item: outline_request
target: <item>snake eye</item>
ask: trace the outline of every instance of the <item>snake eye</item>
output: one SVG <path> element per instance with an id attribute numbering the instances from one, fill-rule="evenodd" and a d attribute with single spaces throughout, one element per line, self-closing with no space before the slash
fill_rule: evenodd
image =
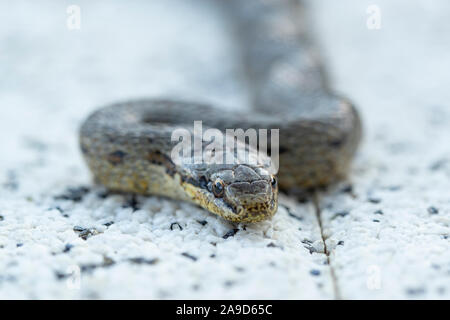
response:
<path id="1" fill-rule="evenodd" d="M 272 176 L 271 179 L 271 184 L 274 188 L 277 184 L 277 180 L 276 177 Z"/>
<path id="2" fill-rule="evenodd" d="M 217 179 L 213 185 L 213 186 L 212 190 L 215 196 L 218 197 L 222 197 L 224 192 L 224 184 L 222 180 L 218 179 L 218 181 Z"/>

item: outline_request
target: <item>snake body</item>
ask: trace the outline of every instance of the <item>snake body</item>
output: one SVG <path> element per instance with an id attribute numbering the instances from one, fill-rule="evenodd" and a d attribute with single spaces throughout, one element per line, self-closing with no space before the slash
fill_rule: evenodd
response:
<path id="1" fill-rule="evenodd" d="M 243 64 L 253 92 L 253 109 L 245 111 L 226 110 L 203 104 L 164 99 L 147 99 L 122 102 L 104 107 L 91 114 L 81 127 L 80 134 L 81 150 L 96 181 L 115 191 L 160 195 L 192 202 L 228 220 L 240 222 L 255 222 L 270 218 L 277 210 L 278 190 L 294 193 L 299 193 L 335 182 L 346 174 L 361 137 L 361 122 L 355 107 L 346 99 L 331 93 L 326 84 L 316 49 L 308 37 L 302 6 L 295 0 L 230 0 L 222 2 L 233 18 L 237 36 L 242 45 Z M 172 132 L 181 126 L 192 131 L 193 122 L 203 120 L 203 126 L 223 130 L 231 128 L 254 129 L 279 129 L 279 170 L 276 177 L 270 170 L 265 160 L 250 164 L 237 156 L 232 163 L 222 164 L 201 163 L 195 164 L 175 163 L 170 155 L 176 142 L 171 141 Z"/>

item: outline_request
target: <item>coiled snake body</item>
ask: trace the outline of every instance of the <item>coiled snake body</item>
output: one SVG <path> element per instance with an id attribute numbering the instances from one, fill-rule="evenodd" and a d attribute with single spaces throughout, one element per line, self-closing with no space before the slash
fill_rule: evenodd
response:
<path id="1" fill-rule="evenodd" d="M 333 183 L 345 175 L 360 140 L 361 126 L 359 117 L 355 109 L 349 101 L 330 92 L 325 83 L 321 65 L 314 47 L 307 35 L 303 9 L 296 0 L 228 0 L 223 2 L 234 18 L 237 34 L 242 43 L 245 70 L 249 77 L 253 94 L 253 109 L 243 112 L 223 110 L 196 103 L 154 99 L 129 101 L 104 107 L 93 113 L 83 124 L 80 131 L 81 150 L 97 182 L 112 190 L 145 194 L 155 194 L 193 202 L 208 210 L 229 220 L 243 222 L 256 222 L 270 217 L 277 211 L 278 189 L 296 193 Z M 192 129 L 193 122 L 201 119 L 204 126 L 223 130 L 231 128 L 254 129 L 279 128 L 279 169 L 277 178 L 272 174 L 264 161 L 252 165 L 238 158 L 232 164 L 176 164 L 170 156 L 175 143 L 170 140 L 173 130 L 181 126 Z"/>

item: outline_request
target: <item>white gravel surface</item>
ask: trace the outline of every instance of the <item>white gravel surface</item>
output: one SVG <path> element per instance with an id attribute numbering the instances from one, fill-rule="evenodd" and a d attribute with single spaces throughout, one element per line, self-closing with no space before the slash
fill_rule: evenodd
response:
<path id="1" fill-rule="evenodd" d="M 450 120 L 448 83 L 450 79 L 449 3 L 444 0 L 410 2 L 402 0 L 376 2 L 382 12 L 381 30 L 368 30 L 366 8 L 374 2 L 351 0 L 334 1 L 330 0 L 310 1 L 314 28 L 328 65 L 331 85 L 354 100 L 361 111 L 366 129 L 364 143 L 348 181 L 319 197 L 321 212 L 317 212 L 311 202 L 301 204 L 282 196 L 280 210 L 272 220 L 254 225 L 232 224 L 189 204 L 153 197 L 134 197 L 109 194 L 99 187 L 94 187 L 78 149 L 77 130 L 82 120 L 99 105 L 128 98 L 165 96 L 237 107 L 247 107 L 248 95 L 235 55 L 236 48 L 227 32 L 226 20 L 212 3 L 206 0 L 100 1 L 75 1 L 81 7 L 81 30 L 68 30 L 66 25 L 68 1 L 0 2 L 0 73 L 0 144 L 3 150 L 0 160 L 0 298 L 126 298 L 172 298 L 176 299 L 215 298 L 333 299 L 344 298 L 450 298 L 450 157 L 449 152 Z"/>
<path id="2" fill-rule="evenodd" d="M 450 92 L 447 87 L 450 82 L 450 19 L 450 3 L 446 1 L 357 1 L 314 1 L 313 11 L 317 29 L 332 75 L 332 83 L 337 90 L 349 94 L 360 108 L 365 126 L 365 140 L 351 177 L 353 192 L 347 193 L 337 191 L 327 194 L 322 200 L 322 227 L 330 253 L 330 261 L 337 283 L 338 295 L 344 298 L 450 298 L 450 170 L 449 140 L 450 136 Z M 375 3 L 381 11 L 381 30 L 367 30 L 365 22 L 365 8 Z M 339 241 L 345 242 L 342 246 L 333 246 Z M 348 213 L 343 217 L 337 213 Z"/>

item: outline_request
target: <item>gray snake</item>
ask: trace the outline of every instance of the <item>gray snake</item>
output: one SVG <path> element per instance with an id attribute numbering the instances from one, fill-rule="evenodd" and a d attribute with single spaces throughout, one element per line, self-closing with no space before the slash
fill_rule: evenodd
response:
<path id="1" fill-rule="evenodd" d="M 334 183 L 346 175 L 361 137 L 361 123 L 357 111 L 349 101 L 331 92 L 324 79 L 323 68 L 316 49 L 308 35 L 302 7 L 297 0 L 229 0 L 222 3 L 232 19 L 236 35 L 241 44 L 243 67 L 248 77 L 253 96 L 252 109 L 244 111 L 222 109 L 199 103 L 164 99 L 149 99 L 120 102 L 99 109 L 89 116 L 80 128 L 80 143 L 82 152 L 96 181 L 114 191 L 159 195 L 192 202 L 228 220 L 240 222 L 255 222 L 270 218 L 277 210 L 278 190 L 296 194 Z M 228 128 L 257 129 L 279 128 L 279 172 L 273 175 L 265 163 L 250 164 L 238 159 L 232 164 L 175 164 L 170 154 L 174 147 L 171 135 L 175 129 L 181 126 L 192 130 L 193 122 L 201 119 L 205 127 L 216 128 L 223 131 Z"/>

